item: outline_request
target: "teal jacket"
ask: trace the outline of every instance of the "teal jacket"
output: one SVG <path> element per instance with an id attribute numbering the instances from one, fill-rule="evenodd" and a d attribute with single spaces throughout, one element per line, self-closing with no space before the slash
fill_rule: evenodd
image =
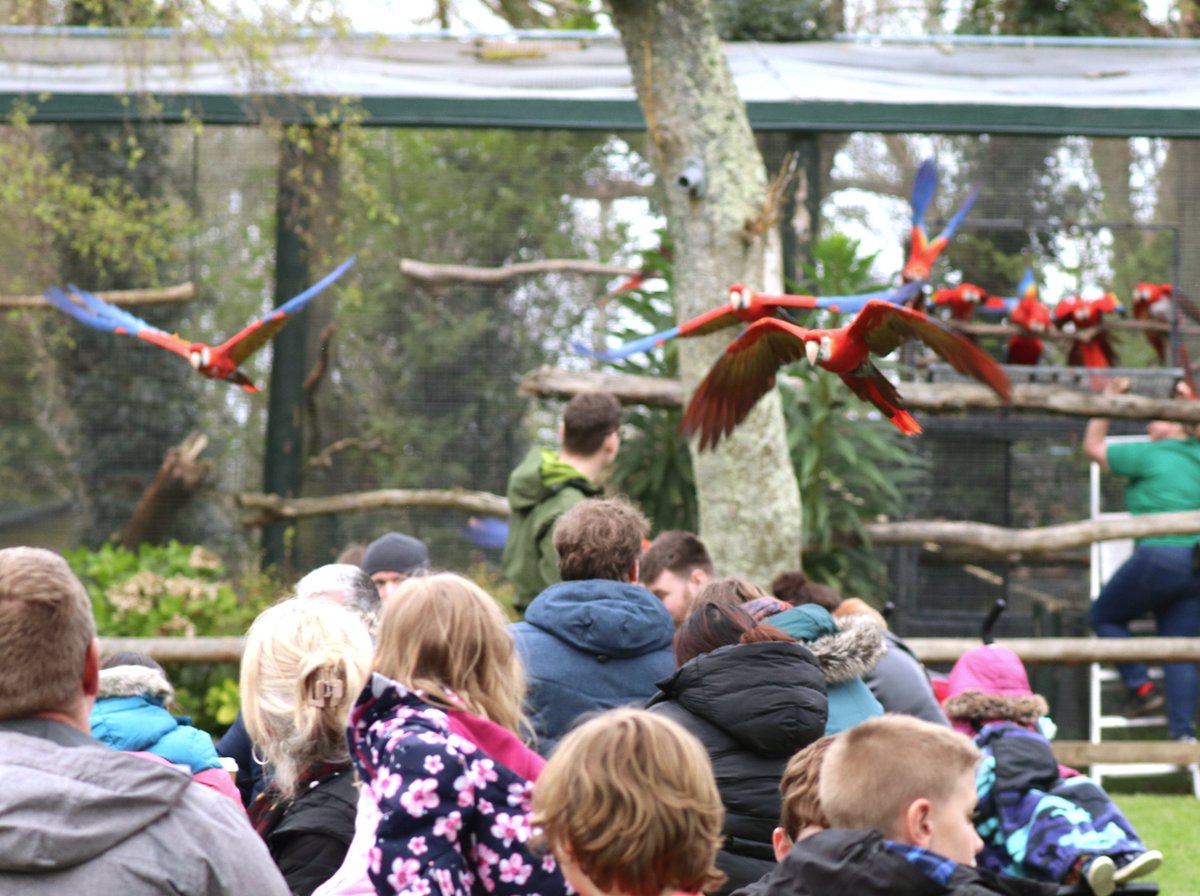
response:
<path id="1" fill-rule="evenodd" d="M 504 572 L 514 591 L 513 606 L 522 613 L 545 588 L 560 581 L 556 554 L 553 543 L 553 527 L 559 517 L 582 500 L 602 494 L 601 488 L 572 466 L 563 462 L 557 451 L 535 447 L 509 477 L 507 495 L 511 510 L 508 535 L 503 554 Z"/>
<path id="2" fill-rule="evenodd" d="M 825 608 L 812 604 L 804 604 L 771 616 L 764 621 L 806 644 L 819 660 L 826 681 L 828 697 L 828 716 L 825 733 L 831 735 L 847 729 L 869 718 L 884 714 L 884 709 L 861 678 L 875 666 L 885 649 L 882 629 L 866 617 L 849 617 L 840 625 Z"/>

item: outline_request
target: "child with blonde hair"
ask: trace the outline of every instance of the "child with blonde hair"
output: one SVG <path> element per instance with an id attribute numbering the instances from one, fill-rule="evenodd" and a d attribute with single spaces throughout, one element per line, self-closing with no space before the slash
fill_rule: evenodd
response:
<path id="1" fill-rule="evenodd" d="M 972 822 L 975 800 L 975 767 L 981 754 L 968 738 L 945 727 L 902 715 L 887 715 L 866 721 L 837 735 L 827 748 L 819 770 L 819 804 L 831 827 L 796 841 L 773 872 L 740 892 L 749 896 L 813 896 L 832 893 L 852 893 L 856 896 L 986 896 L 1053 896 L 1057 889 L 1052 885 L 1000 875 L 973 866 L 980 843 Z"/>
<path id="2" fill-rule="evenodd" d="M 379 627 L 373 675 L 359 696 L 348 721 L 353 761 L 363 781 L 354 842 L 341 869 L 317 893 L 455 894 L 489 893 L 493 896 L 561 896 L 567 888 L 553 858 L 534 854 L 530 847 L 530 793 L 545 761 L 521 742 L 525 680 L 503 610 L 487 593 L 463 576 L 445 573 L 405 579 L 385 602 Z"/>
<path id="3" fill-rule="evenodd" d="M 247 634 L 240 676 L 243 714 L 247 731 L 265 758 L 272 778 L 269 786 L 249 805 L 248 814 L 294 894 L 308 895 L 341 865 L 353 836 L 357 795 L 345 735 L 345 725 L 352 701 L 370 674 L 371 638 L 359 616 L 328 600 L 290 600 L 278 604 L 261 613 Z"/>
<path id="4" fill-rule="evenodd" d="M 615 709 L 593 717 L 566 735 L 549 761 L 534 791 L 534 824 L 542 829 L 541 837 L 556 857 L 568 881 L 580 896 L 655 896 L 676 891 L 695 893 L 718 887 L 726 877 L 713 864 L 722 839 L 722 806 L 707 755 L 700 743 L 677 723 L 640 709 Z"/>

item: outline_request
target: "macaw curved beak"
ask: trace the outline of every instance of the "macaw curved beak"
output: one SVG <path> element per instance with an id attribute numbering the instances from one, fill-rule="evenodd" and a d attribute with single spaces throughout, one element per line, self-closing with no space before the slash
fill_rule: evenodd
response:
<path id="1" fill-rule="evenodd" d="M 819 343 L 812 341 L 805 342 L 805 354 L 810 365 L 815 365 L 820 351 Z"/>

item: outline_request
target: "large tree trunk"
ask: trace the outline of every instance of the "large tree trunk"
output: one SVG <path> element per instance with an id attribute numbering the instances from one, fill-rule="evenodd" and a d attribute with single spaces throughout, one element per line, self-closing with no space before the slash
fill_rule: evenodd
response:
<path id="1" fill-rule="evenodd" d="M 675 248 L 676 314 L 682 321 L 727 300 L 728 284 L 741 281 L 772 291 L 782 286 L 778 252 L 767 253 L 768 236 L 777 233 L 772 221 L 763 217 L 767 191 L 767 175 L 718 38 L 709 0 L 611 0 L 613 22 L 620 31 L 649 133 L 655 172 L 666 185 L 668 223 Z M 798 566 L 801 529 L 799 490 L 787 450 L 784 423 L 777 393 L 768 394 L 739 428 L 713 452 L 693 452 L 702 536 L 721 572 L 768 580 L 775 572 Z M 685 392 L 690 394 L 730 338 L 729 332 L 680 342 L 680 366 Z M 703 165 L 704 189 L 690 191 L 678 183 L 687 160 L 695 158 Z"/>

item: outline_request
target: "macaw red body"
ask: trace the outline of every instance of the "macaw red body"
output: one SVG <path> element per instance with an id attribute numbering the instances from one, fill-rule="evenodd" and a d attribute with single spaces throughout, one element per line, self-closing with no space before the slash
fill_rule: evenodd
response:
<path id="1" fill-rule="evenodd" d="M 850 325 L 835 329 L 809 329 L 775 318 L 759 319 L 730 344 L 694 392 L 680 427 L 685 434 L 699 433 L 701 450 L 713 446 L 743 420 L 760 398 L 773 387 L 778 368 L 802 358 L 839 375 L 859 398 L 873 404 L 906 435 L 916 435 L 922 429 L 905 409 L 896 388 L 871 362 L 871 355 L 886 355 L 908 340 L 921 340 L 961 373 L 982 380 L 1007 402 L 1011 392 L 1007 375 L 986 353 L 943 323 L 912 309 L 872 300 Z"/>
<path id="2" fill-rule="evenodd" d="M 741 283 L 729 286 L 729 301 L 684 322 L 673 328 L 633 340 L 615 349 L 597 352 L 577 342 L 572 344 L 576 351 L 606 361 L 616 361 L 650 349 L 673 338 L 687 338 L 705 335 L 743 323 L 750 323 L 794 309 L 820 309 L 843 313 L 856 313 L 870 300 L 906 302 L 921 290 L 923 283 L 914 283 L 891 289 L 858 295 L 825 297 L 793 294 L 769 294 L 755 291 Z"/>
<path id="3" fill-rule="evenodd" d="M 356 260 L 352 257 L 311 287 L 247 326 L 237 334 L 219 345 L 211 346 L 205 343 L 185 340 L 177 334 L 168 333 L 86 291 L 70 285 L 71 297 L 55 286 L 43 293 L 50 303 L 87 326 L 119 335 L 130 335 L 182 356 L 203 376 L 227 381 L 242 386 L 247 392 L 258 392 L 257 386 L 238 368 L 243 362 L 272 338 L 313 298 L 340 277 Z"/>
<path id="4" fill-rule="evenodd" d="M 1096 368 L 1115 367 L 1118 362 L 1117 355 L 1111 341 L 1101 327 L 1105 314 L 1121 312 L 1122 307 L 1113 293 L 1106 293 L 1100 298 L 1089 300 L 1074 296 L 1061 300 L 1054 309 L 1053 322 L 1063 331 L 1077 334 L 1068 351 L 1068 365 Z"/>
<path id="5" fill-rule="evenodd" d="M 1052 323 L 1050 309 L 1041 301 L 1036 282 L 1031 271 L 1027 271 L 1018 289 L 1020 297 L 1010 317 L 1012 323 L 1021 328 L 1023 332 L 1011 337 L 1006 346 L 1006 363 L 1010 364 L 1034 366 L 1039 362 L 1044 348 L 1044 343 L 1040 337 L 1050 330 Z"/>
<path id="6" fill-rule="evenodd" d="M 1135 285 L 1133 293 L 1132 315 L 1134 319 L 1156 321 L 1170 324 L 1173 318 L 1173 289 L 1170 283 L 1159 284 L 1142 282 Z M 1160 364 L 1167 364 L 1169 335 L 1164 332 L 1146 331 L 1146 337 L 1157 354 Z"/>
<path id="7" fill-rule="evenodd" d="M 980 191 L 978 186 L 971 192 L 961 208 L 951 218 L 942 232 L 931 241 L 928 236 L 924 221 L 925 214 L 936 190 L 938 173 L 936 163 L 931 159 L 927 159 L 919 166 L 914 182 L 911 200 L 912 212 L 909 256 L 900 274 L 903 282 L 928 281 L 933 264 L 952 238 L 976 200 Z"/>

